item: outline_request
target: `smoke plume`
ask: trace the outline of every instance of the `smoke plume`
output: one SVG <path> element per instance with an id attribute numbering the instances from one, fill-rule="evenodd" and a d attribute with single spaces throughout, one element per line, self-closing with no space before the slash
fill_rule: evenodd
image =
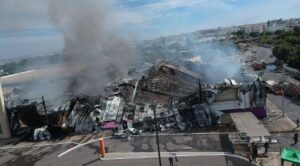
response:
<path id="1" fill-rule="evenodd" d="M 63 51 L 66 71 L 73 76 L 68 85 L 69 90 L 76 94 L 81 94 L 94 95 L 98 94 L 103 87 L 109 83 L 126 75 L 131 62 L 132 51 L 127 41 L 121 38 L 118 32 L 118 22 L 114 18 L 115 15 L 112 1 L 106 0 L 51 0 L 49 6 L 49 11 L 53 25 L 64 35 L 64 47 Z"/>
<path id="2" fill-rule="evenodd" d="M 199 46 L 198 50 L 194 52 L 196 55 L 200 55 L 201 58 L 205 64 L 203 65 L 202 72 L 205 73 L 206 80 L 205 81 L 209 83 L 216 83 L 224 81 L 225 78 L 231 78 L 236 79 L 241 77 L 239 77 L 241 65 L 242 54 L 236 47 L 233 43 L 229 42 L 210 42 L 208 43 L 203 43 L 203 44 Z"/>

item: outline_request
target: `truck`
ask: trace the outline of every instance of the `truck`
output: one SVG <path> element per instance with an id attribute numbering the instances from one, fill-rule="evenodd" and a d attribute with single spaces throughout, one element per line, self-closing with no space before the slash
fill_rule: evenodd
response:
<path id="1" fill-rule="evenodd" d="M 288 85 L 287 88 L 286 92 L 287 94 L 300 99 L 300 81 L 297 80 L 293 78 L 289 77 L 287 77 L 285 81 L 286 81 L 287 85 Z"/>

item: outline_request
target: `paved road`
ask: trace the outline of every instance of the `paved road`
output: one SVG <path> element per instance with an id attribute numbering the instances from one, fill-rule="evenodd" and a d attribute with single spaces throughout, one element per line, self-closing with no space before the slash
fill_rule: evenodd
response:
<path id="1" fill-rule="evenodd" d="M 97 141 L 76 149 L 59 158 L 58 155 L 77 145 L 75 144 L 60 144 L 45 146 L 40 146 L 40 144 L 26 147 L 10 148 L 0 148 L 0 165 L 5 165 L 9 166 L 14 165 L 18 166 L 19 165 L 25 166 L 30 165 L 70 165 L 74 166 L 79 165 L 116 165 L 121 164 L 125 166 L 134 164 L 141 165 L 157 165 L 157 159 L 128 159 L 112 161 L 102 161 L 98 160 L 99 156 L 99 146 Z M 197 165 L 236 166 L 234 165 L 240 166 L 247 165 L 247 161 L 242 159 L 225 156 L 220 156 L 220 152 L 225 152 L 231 149 L 231 144 L 228 144 L 228 138 L 226 134 L 216 134 L 179 134 L 171 136 L 167 134 L 160 136 L 161 144 L 161 150 L 166 152 L 170 151 L 174 152 L 177 151 L 193 152 L 205 151 L 206 156 L 219 151 L 218 156 L 208 156 L 196 157 L 194 154 L 192 158 L 190 155 L 183 156 L 179 156 L 180 165 Z M 105 140 L 108 151 L 116 153 L 119 152 L 128 153 L 156 151 L 155 141 L 153 136 L 138 136 L 136 137 L 132 137 L 129 142 L 122 142 L 119 140 L 109 138 Z M 168 160 L 164 157 L 163 162 L 164 165 L 168 165 Z"/>
<path id="2" fill-rule="evenodd" d="M 272 56 L 272 50 L 271 48 L 267 48 L 258 46 L 252 46 L 252 49 L 251 47 L 250 51 L 254 51 L 253 54 L 255 55 L 256 59 L 257 62 L 261 62 L 262 60 L 266 62 L 271 62 L 275 61 L 275 57 Z"/>
<path id="3" fill-rule="evenodd" d="M 284 97 L 284 105 L 285 115 L 295 122 L 298 117 L 300 120 L 300 101 L 291 100 L 290 98 Z M 268 97 L 272 103 L 276 105 L 279 109 L 282 109 L 282 96 L 277 96 L 272 94 L 268 94 Z"/>
<path id="4" fill-rule="evenodd" d="M 278 140 L 278 144 L 274 144 L 270 146 L 270 151 L 279 152 L 283 147 L 287 147 L 300 148 L 300 143 L 296 144 L 297 145 L 292 145 L 294 141 L 293 138 L 295 132 L 285 132 L 281 133 L 272 133 L 272 136 L 273 138 Z M 297 101 L 294 101 L 286 97 L 284 97 L 284 105 L 285 115 L 290 119 L 295 122 L 298 117 L 300 120 L 300 107 L 297 103 Z M 275 105 L 280 109 L 282 109 L 282 96 L 277 96 L 272 94 L 268 94 L 268 99 Z"/>
<path id="5" fill-rule="evenodd" d="M 67 165 L 77 166 L 81 165 L 83 166 L 90 165 L 101 165 L 105 166 L 120 165 L 124 166 L 141 165 L 147 166 L 158 165 L 158 158 L 136 159 L 127 159 L 115 160 L 103 161 L 99 160 L 98 149 L 96 151 L 97 143 L 79 148 L 58 159 L 57 155 L 70 148 L 72 146 L 66 145 L 60 145 L 40 147 L 31 147 L 14 149 L 0 150 L 0 165 L 9 166 L 13 165 L 18 166 L 25 166 L 38 165 L 45 166 L 56 165 L 54 166 Z M 191 156 L 193 157 L 181 156 L 183 157 L 178 157 L 180 165 L 197 166 L 247 166 L 248 162 L 242 159 L 228 156 Z M 162 165 L 166 166 L 169 165 L 168 158 L 162 158 Z"/>
<path id="6" fill-rule="evenodd" d="M 209 157 L 205 156 L 207 157 L 178 157 L 178 164 L 182 166 L 249 166 L 248 162 L 244 160 L 234 158 L 230 157 L 217 156 L 215 157 Z M 158 164 L 158 160 L 157 158 L 153 158 L 151 159 L 132 159 L 124 160 L 104 161 L 100 161 L 97 159 L 95 159 L 82 165 L 97 165 L 110 166 L 114 165 L 131 166 L 135 165 L 137 166 L 141 165 L 146 166 L 151 166 L 160 165 Z M 162 158 L 162 165 L 165 166 L 170 166 L 168 158 Z"/>
<path id="7" fill-rule="evenodd" d="M 169 152 L 167 151 L 176 152 L 232 152 L 232 145 L 229 139 L 228 135 L 229 133 L 182 133 L 174 134 L 160 133 L 159 137 L 160 143 L 160 148 L 162 152 Z M 154 134 L 144 135 L 131 136 L 129 141 L 126 141 L 118 139 L 106 139 L 105 142 L 109 152 L 151 152 L 156 151 L 156 138 Z M 98 150 L 97 146 L 93 147 Z"/>

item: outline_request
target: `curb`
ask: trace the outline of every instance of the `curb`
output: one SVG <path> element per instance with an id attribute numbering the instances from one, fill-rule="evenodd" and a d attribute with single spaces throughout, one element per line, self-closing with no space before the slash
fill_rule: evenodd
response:
<path id="1" fill-rule="evenodd" d="M 240 159 L 248 162 L 248 159 L 242 156 L 235 154 L 231 153 L 219 152 L 214 152 L 216 153 L 220 153 L 218 154 L 202 154 L 186 155 L 182 155 L 177 153 L 179 152 L 168 152 L 166 153 L 173 154 L 171 153 L 176 153 L 176 156 L 179 157 L 195 157 L 199 156 L 197 157 L 204 156 L 227 156 Z M 118 160 L 135 159 L 142 159 L 157 158 L 157 155 L 153 156 L 147 156 L 135 157 L 119 158 L 99 158 L 100 161 L 109 161 Z M 260 166 L 256 163 L 252 162 L 252 165 L 256 166 Z M 162 158 L 165 158 L 169 156 L 167 156 L 162 156 Z M 213 152 L 207 152 L 210 153 L 215 153 Z M 203 153 L 205 153 L 204 151 Z"/>
<path id="2" fill-rule="evenodd" d="M 185 153 L 181 154 L 177 152 L 163 152 L 162 158 L 166 158 L 169 157 L 170 154 L 176 153 L 176 156 L 179 157 L 186 157 L 209 156 L 227 156 L 241 159 L 247 161 L 248 161 L 248 159 L 242 156 L 235 154 L 231 153 L 219 152 L 206 152 L 208 153 L 202 152 L 204 154 L 200 154 L 196 152 L 194 152 L 195 154 L 190 153 L 192 154 Z M 124 157 L 108 158 L 104 158 L 106 157 L 99 159 L 102 160 L 118 160 L 135 159 L 142 159 L 153 158 L 157 158 L 157 156 L 155 153 L 154 155 L 144 156 Z M 123 154 L 121 153 L 110 153 L 113 154 Z M 125 154 L 127 153 L 122 153 Z M 138 155 L 138 152 L 137 153 Z M 167 155 L 169 156 L 166 156 Z"/>

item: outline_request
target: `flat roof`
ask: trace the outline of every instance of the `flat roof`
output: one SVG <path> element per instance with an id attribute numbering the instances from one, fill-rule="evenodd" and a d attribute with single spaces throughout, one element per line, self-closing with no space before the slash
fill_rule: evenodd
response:
<path id="1" fill-rule="evenodd" d="M 259 120 L 254 116 L 252 112 L 241 112 L 237 113 L 230 113 L 230 115 L 238 131 L 242 133 L 246 133 L 249 137 L 270 136 L 272 135 L 269 132 Z"/>

